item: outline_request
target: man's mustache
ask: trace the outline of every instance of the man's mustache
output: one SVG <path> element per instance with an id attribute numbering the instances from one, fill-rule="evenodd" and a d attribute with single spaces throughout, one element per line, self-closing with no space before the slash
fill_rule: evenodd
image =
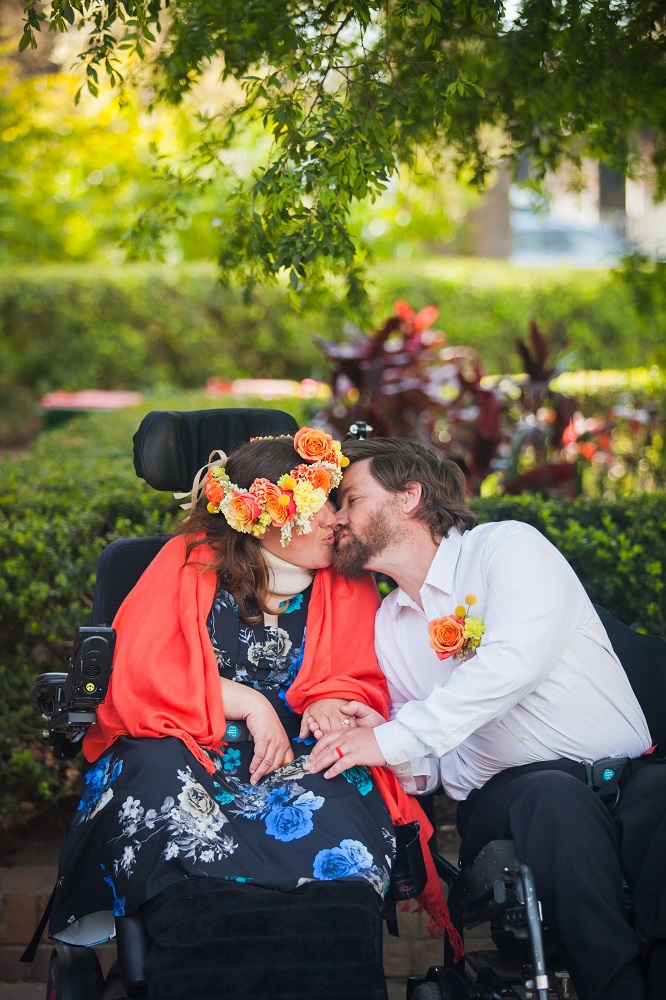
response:
<path id="1" fill-rule="evenodd" d="M 334 539 L 334 548 L 338 547 L 341 535 L 346 532 L 346 533 L 351 534 L 350 529 L 343 527 L 337 527 L 333 529 Z"/>

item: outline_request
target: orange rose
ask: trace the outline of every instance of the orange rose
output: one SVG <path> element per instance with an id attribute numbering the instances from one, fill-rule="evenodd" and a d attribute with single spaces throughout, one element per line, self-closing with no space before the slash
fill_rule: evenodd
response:
<path id="1" fill-rule="evenodd" d="M 335 462 L 336 458 L 332 436 L 319 429 L 304 427 L 297 431 L 294 437 L 294 448 L 302 459 L 313 462 L 318 460 Z"/>
<path id="2" fill-rule="evenodd" d="M 285 491 L 275 484 L 269 483 L 264 488 L 264 493 L 266 504 L 265 510 L 271 516 L 273 524 L 279 527 L 292 520 L 296 510 L 296 506 L 292 492 Z"/>
<path id="3" fill-rule="evenodd" d="M 236 493 L 230 503 L 227 510 L 227 517 L 235 521 L 240 525 L 250 525 L 260 516 L 261 509 L 254 496 L 249 492 L 244 492 L 240 493 Z"/>
<path id="4" fill-rule="evenodd" d="M 449 615 L 434 620 L 429 623 L 430 646 L 436 651 L 438 658 L 442 660 L 459 653 L 465 644 L 464 627 L 464 620 L 456 615 Z"/>
<path id="5" fill-rule="evenodd" d="M 225 484 L 218 479 L 213 478 L 212 474 L 209 472 L 207 476 L 205 495 L 208 501 L 215 506 L 219 506 L 225 495 Z"/>

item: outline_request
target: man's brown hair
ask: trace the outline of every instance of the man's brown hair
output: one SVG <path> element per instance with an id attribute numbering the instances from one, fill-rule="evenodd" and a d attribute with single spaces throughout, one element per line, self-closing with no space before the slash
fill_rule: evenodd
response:
<path id="1" fill-rule="evenodd" d="M 465 502 L 466 485 L 463 472 L 453 460 L 432 448 L 416 442 L 390 438 L 373 438 L 359 441 L 350 440 L 343 443 L 343 453 L 349 458 L 350 464 L 368 459 L 371 475 L 383 488 L 392 493 L 404 492 L 410 482 L 418 482 L 422 488 L 422 498 L 414 517 L 424 522 L 433 536 L 447 537 L 452 526 L 462 532 L 473 527 L 477 519 Z"/>

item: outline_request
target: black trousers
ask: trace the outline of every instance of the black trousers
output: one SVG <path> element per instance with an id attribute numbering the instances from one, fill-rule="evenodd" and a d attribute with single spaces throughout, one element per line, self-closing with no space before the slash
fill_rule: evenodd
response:
<path id="1" fill-rule="evenodd" d="M 556 770 L 524 772 L 519 767 L 499 774 L 458 806 L 458 826 L 462 841 L 461 858 L 463 865 L 470 863 L 485 844 L 496 839 L 513 839 L 520 860 L 532 867 L 546 925 L 556 930 L 568 968 L 581 1000 L 615 1000 L 619 981 L 629 975 L 623 994 L 626 1000 L 645 1000 L 648 987 L 637 962 L 654 943 L 661 948 L 666 940 L 666 761 L 645 759 L 629 764 L 630 770 L 622 784 L 620 798 L 612 813 L 594 791 L 573 775 Z M 625 879 L 633 893 L 632 905 L 640 936 L 626 919 Z M 650 992 L 649 996 L 666 996 L 666 983 L 661 983 L 662 994 Z"/>

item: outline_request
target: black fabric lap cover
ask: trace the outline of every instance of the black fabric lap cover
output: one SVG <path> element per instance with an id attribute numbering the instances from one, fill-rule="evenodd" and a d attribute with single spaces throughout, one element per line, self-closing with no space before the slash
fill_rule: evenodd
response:
<path id="1" fill-rule="evenodd" d="M 149 1000 L 220 1000 L 241 997 L 257 1000 L 387 1000 L 381 953 L 381 900 L 369 885 L 352 882 L 310 882 L 286 893 L 250 885 L 203 878 L 183 881 L 172 885 L 146 906 L 146 924 L 151 943 L 146 967 Z"/>

